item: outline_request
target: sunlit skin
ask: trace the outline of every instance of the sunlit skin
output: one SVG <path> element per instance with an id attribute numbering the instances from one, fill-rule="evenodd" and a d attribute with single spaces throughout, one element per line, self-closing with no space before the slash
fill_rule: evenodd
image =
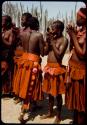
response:
<path id="1" fill-rule="evenodd" d="M 86 34 L 84 34 L 84 36 L 79 39 L 79 42 L 77 39 L 77 34 L 74 30 L 74 28 L 71 28 L 73 27 L 69 25 L 67 29 L 67 30 L 69 34 L 71 39 L 71 43 L 73 44 L 74 48 L 73 52 L 72 59 L 77 61 L 84 62 L 85 55 L 86 51 Z M 78 26 L 82 26 L 82 30 L 86 30 L 86 20 L 81 17 L 81 16 L 77 14 L 77 21 L 76 21 Z"/>
<path id="2" fill-rule="evenodd" d="M 7 17 L 3 16 L 2 19 L 2 39 L 3 43 L 7 45 L 8 46 L 9 46 L 14 42 L 15 38 L 14 34 L 12 30 L 12 26 L 10 25 L 9 24 L 9 28 L 7 24 L 10 22 L 7 22 Z"/>
<path id="3" fill-rule="evenodd" d="M 31 27 L 27 26 L 27 21 L 25 16 L 22 16 L 21 21 L 21 23 L 23 27 L 23 29 L 20 33 L 20 39 L 22 43 L 24 51 L 27 52 L 33 53 L 37 55 L 40 55 L 40 52 L 43 57 L 43 46 L 44 42 L 42 34 L 34 30 L 33 30 L 29 28 Z"/>
<path id="4" fill-rule="evenodd" d="M 62 34 L 64 28 L 61 28 L 61 29 L 57 27 L 60 25 L 60 27 L 63 27 L 63 25 L 60 21 L 55 23 L 54 22 L 48 30 L 47 29 L 46 38 L 44 50 L 44 54 L 49 56 L 47 58 L 47 63 L 53 63 L 54 65 L 56 64 L 60 64 L 60 67 L 62 63 L 62 59 L 64 55 L 66 49 L 68 45 L 68 42 L 66 38 L 64 38 L 63 33 Z M 57 113 L 56 117 L 57 115 L 56 119 L 57 118 L 55 122 L 59 123 L 61 120 L 61 114 L 62 100 L 62 96 L 63 95 L 59 94 L 56 96 L 57 102 Z M 50 94 L 48 95 L 49 97 L 49 110 L 47 115 L 41 117 L 44 118 L 42 119 L 47 118 L 52 116 L 52 107 L 54 100 L 54 96 Z M 50 78 L 52 77 L 54 76 L 50 76 Z M 56 85 L 54 88 L 57 87 Z M 59 23 L 59 25 L 57 24 Z M 55 82 L 54 80 L 53 82 Z M 50 81 L 49 82 L 50 84 Z"/>
<path id="5" fill-rule="evenodd" d="M 54 34 L 52 37 L 51 35 L 52 39 L 49 38 L 49 35 L 47 39 L 49 40 L 50 39 L 50 43 L 47 42 L 47 44 L 46 42 L 47 48 L 45 48 L 45 52 L 47 53 L 48 51 L 48 62 L 56 62 L 54 63 L 58 62 L 61 63 L 62 59 L 62 58 L 67 47 L 68 43 L 67 38 L 66 41 L 60 30 L 59 28 L 58 30 L 54 24 L 52 26 L 52 33 Z M 48 45 L 49 43 L 50 45 L 51 46 Z M 53 37 L 54 36 L 54 39 Z"/>

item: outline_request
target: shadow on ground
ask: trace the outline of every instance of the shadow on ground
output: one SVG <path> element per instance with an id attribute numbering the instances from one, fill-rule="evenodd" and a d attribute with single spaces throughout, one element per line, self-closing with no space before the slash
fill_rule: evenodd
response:
<path id="1" fill-rule="evenodd" d="M 47 95 L 45 95 L 45 99 L 42 101 L 37 102 L 38 106 L 39 107 L 35 110 L 33 110 L 33 111 L 30 115 L 28 120 L 32 120 L 33 121 L 36 116 L 40 115 L 41 116 L 47 114 L 48 110 L 48 100 L 49 102 Z M 62 121 L 68 119 L 72 119 L 73 117 L 73 112 L 69 110 L 64 106 L 66 105 L 63 105 L 62 108 L 61 119 Z M 52 117 L 56 116 L 57 109 L 56 108 L 56 100 L 55 98 L 54 108 L 55 106 L 54 111 L 54 116 Z"/>

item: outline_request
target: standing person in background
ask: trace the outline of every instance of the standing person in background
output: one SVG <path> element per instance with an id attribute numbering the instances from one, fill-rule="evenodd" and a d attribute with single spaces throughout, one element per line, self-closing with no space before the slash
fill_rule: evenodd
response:
<path id="1" fill-rule="evenodd" d="M 11 95 L 12 91 L 12 82 L 13 76 L 14 62 L 13 63 L 14 50 L 16 49 L 17 43 L 18 42 L 17 39 L 17 34 L 18 30 L 14 30 L 14 29 L 11 17 L 7 15 L 3 16 L 2 17 L 2 39 L 0 47 L 1 47 L 1 69 L 2 85 L 2 95 L 9 94 Z"/>
<path id="2" fill-rule="evenodd" d="M 70 41 L 72 45 L 72 55 L 69 61 L 69 66 L 67 74 L 67 78 L 71 79 L 69 81 L 68 83 L 66 80 L 66 88 L 65 103 L 68 109 L 73 110 L 74 110 L 74 122 L 72 123 L 77 124 L 81 124 L 85 123 L 85 113 L 86 109 L 84 108 L 86 108 L 85 103 L 86 103 L 85 98 L 85 93 L 86 77 L 86 55 L 87 57 L 86 52 L 86 17 L 87 9 L 85 8 L 80 8 L 80 9 L 77 13 L 77 26 L 80 27 L 81 27 L 79 31 L 78 31 L 73 27 L 70 25 L 67 26 L 67 31 L 70 37 Z"/>
<path id="3" fill-rule="evenodd" d="M 23 36 L 22 40 L 24 40 L 22 45 L 24 45 L 24 52 L 21 58 L 22 69 L 20 83 L 19 97 L 23 99 L 23 104 L 21 109 L 21 113 L 19 118 L 20 122 L 26 122 L 26 120 L 24 118 L 26 114 L 27 113 L 29 112 L 31 101 L 33 100 L 35 101 L 44 99 L 43 98 L 42 88 L 41 81 L 41 77 L 40 79 L 41 73 L 41 60 L 40 55 L 43 56 L 44 54 L 44 42 L 43 37 L 41 33 L 35 30 L 39 30 L 39 25 L 38 25 L 39 23 L 37 19 L 33 17 L 32 17 L 28 20 L 30 21 L 25 23 L 26 26 L 26 23 L 30 23 L 28 24 L 29 28 L 29 33 L 28 31 L 26 35 L 23 32 Z M 22 22 L 24 17 L 22 15 Z M 26 41 L 26 45 L 25 43 Z M 29 37 L 26 37 L 27 36 Z"/>
<path id="4" fill-rule="evenodd" d="M 21 98 L 19 98 L 20 82 L 22 70 L 22 62 L 21 57 L 23 53 L 23 52 L 27 52 L 29 47 L 28 43 L 29 41 L 29 36 L 31 31 L 29 27 L 29 19 L 33 16 L 29 13 L 23 13 L 22 16 L 21 20 L 21 24 L 22 28 L 21 27 L 20 31 L 18 35 L 19 43 L 20 43 L 18 47 L 16 48 L 14 60 L 15 67 L 14 71 L 13 84 L 13 92 L 15 96 L 14 101 L 15 99 L 15 104 L 19 103 L 21 100 Z"/>
<path id="5" fill-rule="evenodd" d="M 47 115 L 43 116 L 41 116 L 42 119 L 50 117 L 54 116 L 53 115 L 54 98 L 55 96 L 57 100 L 57 111 L 56 120 L 55 122 L 59 123 L 61 121 L 61 117 L 62 101 L 62 94 L 66 93 L 65 92 L 64 81 L 65 72 L 65 68 L 62 65 L 62 59 L 63 57 L 68 44 L 67 38 L 66 40 L 63 35 L 64 26 L 63 22 L 62 22 L 59 20 L 56 21 L 54 21 L 50 28 L 46 29 L 48 30 L 47 36 L 46 45 L 44 48 L 44 54 L 48 55 L 47 64 L 44 68 L 44 72 L 45 72 L 44 76 L 43 85 L 43 92 L 47 93 L 49 96 L 49 110 Z"/>

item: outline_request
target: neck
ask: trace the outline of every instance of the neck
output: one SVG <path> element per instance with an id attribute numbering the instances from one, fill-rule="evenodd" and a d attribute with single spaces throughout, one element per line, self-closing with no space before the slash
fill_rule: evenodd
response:
<path id="1" fill-rule="evenodd" d="M 29 32 L 33 31 L 29 28 L 31 27 L 25 27 L 24 26 L 23 31 L 31 31 Z"/>
<path id="2" fill-rule="evenodd" d="M 25 25 L 24 30 L 29 29 L 31 28 L 27 26 L 26 27 Z"/>
<path id="3" fill-rule="evenodd" d="M 59 38 L 63 37 L 63 34 L 59 34 L 61 35 L 57 37 Z"/>

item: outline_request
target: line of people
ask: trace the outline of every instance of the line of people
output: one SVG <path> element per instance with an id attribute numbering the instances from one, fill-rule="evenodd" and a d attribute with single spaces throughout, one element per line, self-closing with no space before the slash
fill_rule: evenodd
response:
<path id="1" fill-rule="evenodd" d="M 38 108 L 37 101 L 42 100 L 43 102 L 44 98 L 44 93 L 45 93 L 49 96 L 48 113 L 48 114 L 41 116 L 41 119 L 43 119 L 54 116 L 53 115 L 54 97 L 56 97 L 57 102 L 57 106 L 56 123 L 60 123 L 61 119 L 62 99 L 62 94 L 65 94 L 65 103 L 66 107 L 70 110 L 74 110 L 74 118 L 73 123 L 80 124 L 80 123 L 84 123 L 85 119 L 85 114 L 86 110 L 85 105 L 85 95 L 86 73 L 86 65 L 85 61 L 86 57 L 86 8 L 80 8 L 80 9 L 77 14 L 77 22 L 78 30 L 70 24 L 67 27 L 67 31 L 65 31 L 69 34 L 70 40 L 70 58 L 68 64 L 68 66 L 66 67 L 62 65 L 62 60 L 68 45 L 68 40 L 63 34 L 64 27 L 64 23 L 62 21 L 58 20 L 54 21 L 47 29 L 46 36 L 46 40 L 44 40 L 43 36 L 39 31 L 39 22 L 37 18 L 32 16 L 30 13 L 23 13 L 21 19 L 21 24 L 22 28 L 17 28 L 12 22 L 11 17 L 7 15 L 3 16 L 2 17 L 2 31 L 1 54 L 1 65 L 2 87 L 2 97 L 6 92 L 6 94 L 10 92 L 10 93 L 14 95 L 14 99 L 16 104 L 21 101 L 22 102 L 21 112 L 19 118 L 20 122 L 27 122 L 24 118 L 25 114 L 31 111 L 31 105 L 36 105 L 34 106 Z M 47 57 L 47 63 L 43 70 L 43 72 L 41 67 L 42 57 L 46 55 Z M 42 77 L 42 73 L 44 73 L 44 77 Z"/>

